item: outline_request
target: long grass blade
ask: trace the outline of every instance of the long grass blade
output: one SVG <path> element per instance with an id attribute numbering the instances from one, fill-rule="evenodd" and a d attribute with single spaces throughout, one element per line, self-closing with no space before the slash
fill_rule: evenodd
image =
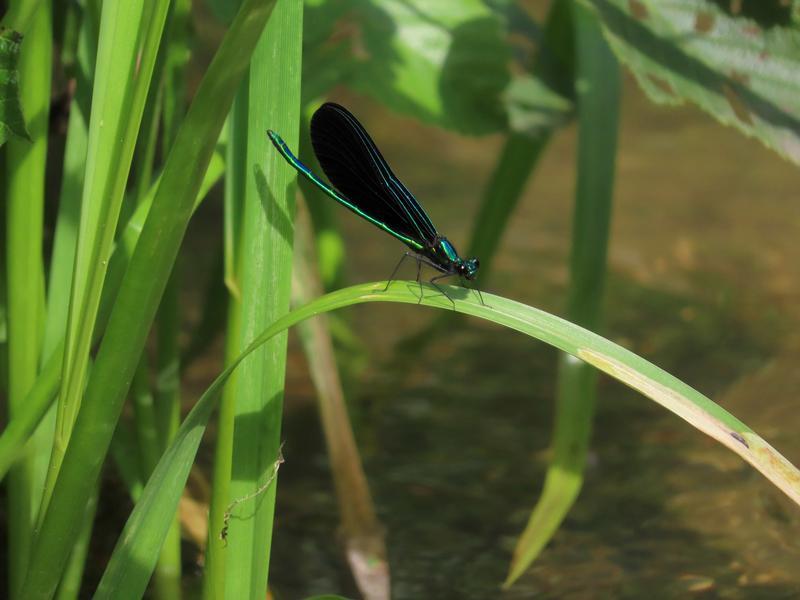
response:
<path id="1" fill-rule="evenodd" d="M 75 600 L 80 597 L 81 587 L 85 572 L 86 560 L 88 555 L 97 507 L 99 495 L 99 491 L 96 486 L 87 504 L 78 538 L 73 547 L 68 564 L 59 585 L 55 600 Z"/>
<path id="2" fill-rule="evenodd" d="M 180 425 L 180 351 L 178 341 L 181 326 L 179 303 L 180 267 L 177 263 L 170 278 L 157 313 L 158 349 L 156 357 L 156 384 L 154 392 L 154 425 L 158 435 L 155 446 L 159 455 L 164 451 Z M 178 600 L 181 596 L 181 556 L 180 521 L 176 513 L 166 543 L 162 549 L 155 575 L 155 597 L 166 600 Z M 176 134 L 179 123 L 177 115 L 177 105 L 182 107 L 184 96 L 182 85 L 176 83 L 178 76 L 174 64 L 168 64 L 164 82 L 163 155 L 167 154 Z M 179 33 L 181 27 L 185 28 L 188 11 L 188 2 L 182 1 L 174 5 L 170 24 L 169 55 L 173 54 L 172 46 L 186 44 L 185 33 Z"/>
<path id="3" fill-rule="evenodd" d="M 154 423 L 157 435 L 155 446 L 160 457 L 174 436 L 180 423 L 180 397 L 181 399 L 178 336 L 180 329 L 180 315 L 178 297 L 180 279 L 174 271 L 166 288 L 157 316 L 158 330 L 158 350 L 156 360 L 156 386 L 154 392 Z M 155 584 L 156 596 L 164 600 L 179 600 L 181 596 L 181 565 L 180 524 L 179 517 L 175 513 L 167 541 L 163 547 L 156 571 Z M 156 465 L 152 463 L 150 470 Z"/>
<path id="4" fill-rule="evenodd" d="M 594 14 L 580 3 L 573 5 L 576 47 L 577 102 L 579 120 L 576 199 L 573 222 L 570 273 L 571 278 L 567 311 L 567 319 L 591 330 L 600 328 L 613 188 L 620 95 L 619 66 L 606 43 Z M 547 472 L 542 494 L 516 547 L 505 586 L 509 586 L 528 568 L 554 534 L 576 499 L 581 488 L 591 432 L 596 392 L 596 371 L 588 364 L 565 353 L 559 361 L 555 423 L 552 443 L 553 455 Z"/>
<path id="5" fill-rule="evenodd" d="M 42 354 L 43 361 L 48 359 L 65 336 L 68 314 L 70 290 L 80 216 L 80 203 L 83 186 L 88 140 L 88 132 L 91 101 L 91 84 L 96 58 L 100 8 L 98 1 L 93 0 L 86 3 L 82 13 L 78 37 L 76 57 L 74 64 L 75 72 L 71 74 L 75 84 L 75 94 L 70 106 L 67 136 L 64 153 L 62 179 L 48 281 L 47 314 Z"/>
<path id="6" fill-rule="evenodd" d="M 540 340 L 589 364 L 642 393 L 736 453 L 759 471 L 800 506 L 800 471 L 746 425 L 705 396 L 646 360 L 590 331 L 541 310 L 488 293 L 483 293 L 484 303 L 463 288 L 443 285 L 452 302 L 431 288 L 421 301 L 422 305 L 458 312 L 480 318 Z M 208 419 L 215 406 L 218 394 L 236 368 L 244 361 L 255 363 L 254 357 L 248 359 L 261 345 L 297 323 L 320 314 L 361 303 L 380 302 L 420 303 L 416 281 L 394 281 L 384 293 L 385 281 L 349 287 L 323 296 L 275 321 L 248 346 L 206 390 L 182 424 L 172 445 L 162 457 L 124 529 L 101 582 L 98 598 L 130 597 L 114 595 L 120 590 L 140 592 L 146 584 L 192 465 Z"/>
<path id="7" fill-rule="evenodd" d="M 74 265 L 63 367 L 62 388 L 59 398 L 55 442 L 40 512 L 40 517 L 46 511 L 81 401 L 94 326 L 134 148 L 167 11 L 169 0 L 149 2 L 131 0 L 124 2 L 104 2 L 102 10 L 90 124 L 80 222 Z"/>
<path id="8" fill-rule="evenodd" d="M 242 230 L 241 261 L 242 304 L 240 348 L 259 331 L 288 311 L 291 291 L 295 173 L 274 150 L 269 139 L 263 132 L 270 128 L 285 131 L 296 148 L 299 132 L 303 5 L 293 0 L 279 0 L 254 54 L 249 76 L 247 163 Z M 259 350 L 259 361 L 241 370 L 236 379 L 236 407 L 229 503 L 256 493 L 274 474 L 273 466 L 279 453 L 287 340 L 285 335 L 276 338 Z M 239 503 L 232 511 L 227 534 L 225 596 L 232 598 L 258 597 L 264 594 L 267 584 L 276 485 L 272 484 L 253 501 Z"/>
<path id="9" fill-rule="evenodd" d="M 27 39 L 22 46 L 19 61 L 20 99 L 32 141 L 11 138 L 6 146 L 7 274 L 8 377 L 8 400 L 9 414 L 12 419 L 25 409 L 24 402 L 36 379 L 44 327 L 44 272 L 42 250 L 46 159 L 48 143 L 48 121 L 50 94 L 52 37 L 52 5 L 46 2 L 33 14 Z M 24 577 L 31 545 L 36 513 L 43 486 L 53 432 L 41 427 L 26 444 L 26 454 L 9 475 L 8 487 L 9 569 L 8 573 L 9 597 L 16 598 Z"/>
<path id="10" fill-rule="evenodd" d="M 70 104 L 67 137 L 64 153 L 62 179 L 48 281 L 47 311 L 41 361 L 45 366 L 51 357 L 57 357 L 59 366 L 62 362 L 77 237 L 87 149 L 91 99 L 91 90 L 97 51 L 98 30 L 100 17 L 100 2 L 92 0 L 80 7 L 74 4 L 68 8 L 67 35 L 76 35 L 75 48 L 65 47 L 62 52 L 62 61 L 69 73 L 75 92 Z M 96 488 L 89 502 L 82 526 L 58 590 L 57 600 L 68 600 L 78 597 L 83 577 L 99 492 Z M 57 413 L 50 408 L 42 425 L 49 429 L 51 441 Z"/>
<path id="11" fill-rule="evenodd" d="M 243 213 L 244 187 L 247 176 L 246 172 L 248 127 L 248 100 L 249 80 L 246 76 L 234 101 L 227 123 L 228 143 L 226 150 L 227 171 L 225 181 L 224 226 L 223 236 L 224 250 L 224 280 L 231 297 L 237 301 L 241 301 L 241 290 L 239 276 Z"/>
<path id="12" fill-rule="evenodd" d="M 247 75 L 239 88 L 228 118 L 227 168 L 225 183 L 224 212 L 224 278 L 226 290 L 229 294 L 226 319 L 227 323 L 225 342 L 225 365 L 230 364 L 238 354 L 240 346 L 241 312 L 241 254 L 244 188 L 247 170 L 247 149 L 248 129 L 247 124 L 249 81 Z M 213 482 L 209 510 L 207 542 L 205 560 L 206 564 L 203 576 L 203 598 L 211 600 L 224 597 L 226 553 L 225 541 L 221 538 L 229 502 L 235 420 L 236 377 L 232 377 L 222 394 L 218 419 L 213 471 Z"/>

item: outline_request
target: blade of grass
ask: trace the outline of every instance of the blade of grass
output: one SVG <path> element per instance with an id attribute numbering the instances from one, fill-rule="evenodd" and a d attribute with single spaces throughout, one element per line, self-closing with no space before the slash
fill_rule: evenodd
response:
<path id="1" fill-rule="evenodd" d="M 40 515 L 46 512 L 81 401 L 92 336 L 102 289 L 139 126 L 169 4 L 168 0 L 143 1 L 132 0 L 125 2 L 105 2 L 102 9 L 87 152 L 85 179 L 68 317 L 61 390 L 59 397 L 55 440 Z"/>
<path id="2" fill-rule="evenodd" d="M 171 432 L 158 430 L 166 425 L 157 416 L 156 400 L 149 381 L 149 363 L 147 352 L 143 352 L 133 380 L 130 394 L 134 411 L 134 419 L 137 438 L 134 448 L 138 450 L 140 456 L 141 480 L 147 481 L 167 444 L 166 436 Z M 173 526 L 170 531 L 169 542 L 162 548 L 154 577 L 153 596 L 160 599 L 178 600 L 181 594 L 180 581 L 181 568 L 179 546 L 176 554 L 175 543 L 180 543 L 179 532 L 176 539 L 175 519 L 173 516 Z M 169 285 L 164 297 L 168 297 Z M 180 419 L 176 413 L 175 420 Z M 159 334 L 159 344 L 161 339 Z"/>
<path id="3" fill-rule="evenodd" d="M 62 179 L 48 281 L 47 311 L 43 344 L 40 362 L 43 366 L 57 352 L 59 367 L 62 361 L 76 243 L 88 140 L 88 128 L 91 100 L 91 86 L 96 57 L 100 7 L 98 1 L 89 1 L 82 7 L 69 5 L 66 35 L 75 35 L 74 49 L 67 46 L 62 50 L 62 62 L 69 75 L 75 91 L 71 101 L 63 163 Z M 77 598 L 80 591 L 99 491 L 95 489 L 74 549 L 71 555 L 57 594 L 59 600 Z M 55 425 L 56 414 L 51 405 L 43 422 L 47 426 L 51 440 Z M 53 451 L 49 447 L 48 456 Z"/>
<path id="4" fill-rule="evenodd" d="M 611 216 L 620 96 L 619 66 L 604 39 L 596 16 L 579 2 L 573 5 L 576 47 L 576 67 L 578 122 L 577 188 L 573 221 L 570 273 L 571 278 L 567 310 L 567 319 L 591 330 L 600 329 L 610 220 Z M 556 411 L 552 445 L 553 454 L 546 476 L 542 495 L 533 510 L 528 523 L 517 544 L 504 587 L 510 586 L 532 563 L 555 533 L 577 498 L 581 488 L 591 432 L 596 392 L 596 371 L 589 365 L 566 354 L 560 356 L 556 400 Z"/>
<path id="5" fill-rule="evenodd" d="M 131 498 L 136 502 L 141 495 L 144 485 L 141 474 L 144 470 L 138 455 L 135 435 L 132 429 L 124 419 L 120 419 L 114 432 L 110 446 L 109 453 L 122 480 Z"/>
<path id="6" fill-rule="evenodd" d="M 241 230 L 243 215 L 244 186 L 246 178 L 246 161 L 248 130 L 248 99 L 249 79 L 247 75 L 237 94 L 227 123 L 229 143 L 226 148 L 227 175 L 225 181 L 224 234 L 225 284 L 231 295 L 237 302 L 241 300 L 241 290 L 239 281 Z"/>
<path id="7" fill-rule="evenodd" d="M 279 0 L 254 53 L 249 76 L 247 163 L 242 230 L 241 280 L 242 302 L 240 348 L 259 331 L 288 312 L 290 303 L 295 183 L 295 172 L 274 149 L 265 133 L 269 129 L 285 132 L 287 143 L 298 146 L 303 4 L 290 0 Z M 283 334 L 259 350 L 259 364 L 245 367 L 236 379 L 235 425 L 229 502 L 254 494 L 274 475 L 274 465 L 279 452 L 287 337 Z M 267 588 L 268 571 L 276 484 L 252 501 L 242 503 L 232 510 L 227 539 L 225 597 L 236 598 L 261 597 Z"/>
<path id="8" fill-rule="evenodd" d="M 58 581 L 89 491 L 89 483 L 96 481 L 105 457 L 132 376 L 195 204 L 196 198 L 233 96 L 273 5 L 269 0 L 246 0 L 211 63 L 178 134 L 174 147 L 169 156 L 145 224 L 125 275 L 84 394 L 84 400 L 54 488 L 52 499 L 53 507 L 45 512 L 33 552 L 24 587 L 24 597 L 32 599 L 51 597 Z"/>
<path id="9" fill-rule="evenodd" d="M 99 20 L 99 3 L 94 0 L 86 3 L 82 13 L 74 71 L 71 76 L 75 86 L 75 94 L 71 102 L 63 163 L 62 182 L 59 199 L 48 282 L 47 314 L 42 354 L 43 362 L 48 359 L 65 336 L 68 313 L 70 289 L 80 215 L 80 205 L 87 151 L 89 115 L 91 102 L 91 84 L 96 57 Z"/>
<path id="10" fill-rule="evenodd" d="M 158 436 L 154 444 L 159 456 L 165 451 L 180 425 L 180 373 L 178 337 L 180 330 L 180 315 L 178 298 L 179 286 L 178 272 L 173 272 L 170 278 L 157 314 L 158 336 L 158 344 L 156 362 L 156 375 L 154 423 Z M 173 515 L 173 522 L 167 541 L 162 549 L 155 575 L 155 597 L 167 600 L 178 600 L 181 596 L 181 559 L 179 514 Z M 156 465 L 149 465 L 148 477 Z"/>
<path id="11" fill-rule="evenodd" d="M 179 358 L 180 372 L 185 372 L 194 362 L 198 358 L 203 355 L 216 338 L 221 335 L 226 325 L 226 316 L 228 312 L 228 289 L 225 285 L 225 275 L 224 270 L 225 260 L 224 247 L 215 256 L 214 263 L 210 270 L 209 279 L 203 294 L 202 309 L 200 319 L 192 329 L 189 341 L 185 344 L 185 348 Z"/>
<path id="12" fill-rule="evenodd" d="M 224 211 L 224 280 L 229 296 L 225 345 L 225 365 L 234 360 L 239 351 L 241 324 L 241 294 L 240 289 L 241 253 L 244 187 L 245 183 L 248 129 L 247 125 L 249 76 L 245 76 L 235 99 L 228 118 L 228 144 L 227 149 L 228 167 L 225 183 Z M 232 377 L 226 386 L 222 395 L 218 419 L 208 523 L 208 530 L 203 579 L 203 598 L 210 600 L 224 597 L 226 554 L 224 541 L 221 537 L 229 501 L 235 419 L 236 377 Z"/>
<path id="13" fill-rule="evenodd" d="M 222 534 L 225 524 L 231 478 L 236 388 L 236 376 L 229 380 L 222 394 L 218 418 L 213 473 L 213 484 L 209 509 L 208 530 L 203 579 L 203 599 L 224 598 L 226 558 L 226 544 Z M 232 298 L 228 305 L 225 347 L 226 366 L 234 360 L 238 352 L 241 312 L 241 304 Z"/>
<path id="14" fill-rule="evenodd" d="M 156 318 L 158 346 L 156 368 L 155 389 L 151 390 L 147 354 L 143 352 L 134 382 L 134 403 L 139 442 L 143 457 L 143 479 L 146 480 L 179 424 L 180 397 L 178 384 L 177 339 L 180 325 L 177 300 L 178 264 L 173 269 Z M 186 63 L 176 61 L 174 46 L 185 47 L 188 5 L 185 0 L 171 4 L 164 31 L 164 39 L 159 50 L 153 77 L 155 83 L 150 89 L 143 119 L 145 129 L 138 142 L 134 159 L 136 170 L 134 197 L 137 204 L 151 184 L 160 123 L 163 115 L 164 125 L 161 129 L 161 155 L 166 156 L 174 140 L 179 122 L 178 109 L 183 110 L 184 96 L 177 71 Z M 178 600 L 181 596 L 180 523 L 176 514 L 167 542 L 162 549 L 154 577 L 153 597 L 167 600 Z"/>
<path id="15" fill-rule="evenodd" d="M 178 302 L 179 280 L 177 272 L 173 272 L 170 278 L 156 317 L 158 328 L 158 348 L 156 360 L 156 386 L 154 392 L 154 410 L 153 415 L 156 437 L 153 444 L 159 456 L 165 450 L 175 433 L 180 423 L 180 372 L 178 338 L 180 327 L 180 315 Z M 180 579 L 181 575 L 180 524 L 177 513 L 174 517 L 168 543 L 163 548 L 156 572 L 155 583 L 156 597 L 166 599 L 179 599 L 181 595 Z M 148 476 L 156 464 L 152 462 L 148 468 Z"/>
<path id="16" fill-rule="evenodd" d="M 162 154 L 166 156 L 175 139 L 181 119 L 185 113 L 186 95 L 186 68 L 189 61 L 191 36 L 190 32 L 191 0 L 175 0 L 168 25 L 168 42 L 164 77 L 165 93 L 163 99 L 162 117 L 164 133 Z"/>
<path id="17" fill-rule="evenodd" d="M 51 404 L 60 385 L 61 367 L 64 348 L 63 338 L 45 363 L 40 372 L 33 387 L 28 394 L 20 413 L 11 420 L 0 436 L 0 480 L 4 477 L 10 467 L 21 455 L 25 441 L 40 421 Z M 97 343 L 103 333 L 121 281 L 149 210 L 158 182 L 155 183 L 148 195 L 137 209 L 127 226 L 116 249 L 110 260 L 108 273 L 102 294 L 92 342 Z M 220 178 L 224 170 L 224 163 L 220 154 L 215 153 L 204 177 L 195 207 L 205 198 L 209 190 Z"/>
<path id="18" fill-rule="evenodd" d="M 759 471 L 800 506 L 800 471 L 742 422 L 700 393 L 646 360 L 590 331 L 541 310 L 488 293 L 483 294 L 485 305 L 474 294 L 455 286 L 442 286 L 453 300 L 446 299 L 430 286 L 420 304 L 478 317 L 540 340 L 591 364 L 663 406 L 740 456 Z M 115 598 L 120 590 L 135 592 L 143 591 L 155 563 L 155 557 L 170 525 L 169 515 L 174 511 L 189 473 L 207 421 L 215 405 L 219 391 L 237 367 L 264 343 L 287 328 L 311 317 L 358 303 L 381 302 L 419 303 L 416 281 L 394 281 L 385 293 L 386 282 L 364 284 L 332 292 L 278 319 L 254 340 L 223 372 L 203 394 L 182 424 L 173 443 L 161 459 L 121 534 L 100 584 L 96 599 Z"/>
<path id="19" fill-rule="evenodd" d="M 167 51 L 167 47 L 170 42 L 169 31 L 169 24 L 174 6 L 170 4 L 165 21 L 161 40 L 155 62 L 141 120 L 139 134 L 136 140 L 132 162 L 132 176 L 131 193 L 125 197 L 119 219 L 123 224 L 129 218 L 135 208 L 148 191 L 152 183 L 159 137 L 164 84 L 164 73 Z"/>
<path id="20" fill-rule="evenodd" d="M 141 477 L 143 481 L 148 478 L 156 464 L 160 455 L 159 446 L 159 437 L 156 431 L 154 411 L 154 400 L 149 381 L 149 364 L 147 353 L 143 351 L 132 380 L 130 394 L 131 405 L 133 409 L 133 418 L 136 442 L 134 447 L 138 449 L 139 461 L 141 468 Z"/>
<path id="21" fill-rule="evenodd" d="M 40 372 L 35 383 L 26 396 L 24 404 L 16 415 L 12 415 L 8 424 L 0 437 L 0 479 L 4 478 L 13 465 L 25 454 L 25 444 L 39 424 L 55 398 L 60 382 L 60 361 L 56 359 L 56 355 L 60 356 L 63 352 L 63 343 L 56 350 Z"/>
<path id="22" fill-rule="evenodd" d="M 298 324 L 298 330 L 318 398 L 319 410 L 334 482 L 340 518 L 340 535 L 351 572 L 362 595 L 367 599 L 390 598 L 389 568 L 383 528 L 378 519 L 363 468 L 348 413 L 326 316 Z M 298 202 L 293 283 L 293 305 L 306 304 L 323 293 L 314 253 L 313 232 L 309 214 L 304 202 Z"/>
<path id="23" fill-rule="evenodd" d="M 85 569 L 85 565 L 88 554 L 98 501 L 99 492 L 96 485 L 95 489 L 90 497 L 84 514 L 82 518 L 83 524 L 71 553 L 70 559 L 58 588 L 55 600 L 74 600 L 79 598 Z"/>
<path id="24" fill-rule="evenodd" d="M 45 1 L 32 16 L 28 37 L 21 49 L 18 66 L 20 83 L 20 98 L 32 141 L 11 138 L 6 145 L 6 221 L 7 283 L 8 366 L 8 401 L 9 415 L 12 419 L 23 410 L 26 397 L 36 381 L 44 327 L 44 270 L 42 253 L 46 158 L 48 141 L 52 41 L 51 4 Z M 44 425 L 27 441 L 25 455 L 10 472 L 8 484 L 8 581 L 10 598 L 17 598 L 26 571 L 36 513 L 42 491 L 52 436 L 52 422 L 49 432 Z"/>

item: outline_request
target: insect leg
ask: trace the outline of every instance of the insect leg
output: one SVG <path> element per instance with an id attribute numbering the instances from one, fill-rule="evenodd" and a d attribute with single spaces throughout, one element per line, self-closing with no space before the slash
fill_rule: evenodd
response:
<path id="1" fill-rule="evenodd" d="M 476 287 L 477 288 L 473 288 L 477 293 L 482 306 L 487 307 L 489 306 L 487 305 L 486 305 L 483 299 L 482 294 L 480 289 Z"/>
<path id="2" fill-rule="evenodd" d="M 409 252 L 405 252 L 395 267 L 389 279 L 388 280 L 383 292 L 387 291 L 395 276 L 406 257 L 413 256 L 417 256 Z M 419 279 L 419 272 L 418 277 Z"/>
<path id="3" fill-rule="evenodd" d="M 421 280 L 421 266 L 423 261 L 419 255 L 415 255 L 417 262 L 417 271 L 416 280 L 419 285 L 419 295 L 418 304 L 422 302 L 424 292 Z"/>
<path id="4" fill-rule="evenodd" d="M 475 287 L 470 287 L 467 283 L 467 282 L 462 279 L 462 286 L 473 291 L 474 292 L 476 292 L 479 298 L 481 305 L 485 307 L 488 307 L 484 301 L 482 295 L 481 291 L 479 288 Z"/>
<path id="5" fill-rule="evenodd" d="M 428 282 L 431 284 L 442 294 L 450 301 L 453 307 L 453 310 L 455 310 L 455 302 L 445 290 L 435 282 L 437 281 L 454 275 L 454 273 L 446 273 L 434 277 Z"/>
<path id="6" fill-rule="evenodd" d="M 417 254 L 413 254 L 414 258 L 416 258 L 418 267 L 417 278 L 420 288 L 420 292 L 419 303 L 421 303 L 424 295 L 424 291 L 421 280 L 421 266 L 423 263 L 442 273 L 428 282 L 433 283 L 433 279 L 439 279 L 453 275 L 455 274 L 447 271 L 440 266 L 423 255 Z M 434 283 L 433 285 L 442 292 L 445 296 L 449 297 L 439 286 Z"/>

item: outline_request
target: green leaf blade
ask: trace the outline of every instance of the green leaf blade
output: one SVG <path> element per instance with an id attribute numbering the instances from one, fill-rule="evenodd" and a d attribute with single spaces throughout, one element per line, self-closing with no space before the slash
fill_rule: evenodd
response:
<path id="1" fill-rule="evenodd" d="M 746 425 L 705 396 L 643 358 L 600 336 L 556 316 L 509 299 L 485 293 L 483 305 L 471 290 L 454 286 L 443 286 L 453 303 L 432 286 L 426 286 L 422 305 L 466 314 L 487 320 L 545 342 L 584 361 L 644 394 L 732 450 L 757 469 L 800 506 L 800 471 Z M 361 303 L 376 302 L 420 303 L 417 281 L 394 281 L 384 293 L 386 282 L 369 283 L 338 290 L 321 297 L 277 320 L 252 342 L 211 385 L 201 397 L 180 428 L 172 445 L 161 459 L 126 525 L 103 577 L 103 582 L 129 575 L 142 579 L 144 586 L 154 566 L 160 545 L 166 535 L 207 420 L 215 406 L 218 393 L 237 367 L 266 342 L 290 327 L 316 315 Z M 130 556 L 142 557 L 134 569 L 128 569 Z M 113 597 L 105 593 L 100 598 Z"/>
<path id="2" fill-rule="evenodd" d="M 298 2 L 278 2 L 253 55 L 249 76 L 246 154 L 243 213 L 239 243 L 241 250 L 241 326 L 238 351 L 262 329 L 289 311 L 294 227 L 294 201 L 296 173 L 275 150 L 265 131 L 269 129 L 279 130 L 290 145 L 296 148 L 299 134 L 303 5 Z M 259 597 L 267 587 L 269 560 L 273 526 L 276 483 L 273 466 L 279 454 L 286 361 L 287 338 L 286 334 L 277 336 L 258 351 L 259 358 L 246 365 L 237 376 L 229 503 L 256 495 L 257 499 L 231 507 L 225 563 L 225 596 L 232 598 Z"/>
<path id="3" fill-rule="evenodd" d="M 102 8 L 86 157 L 86 166 L 68 312 L 62 379 L 63 388 L 59 396 L 56 426 L 56 439 L 42 503 L 42 513 L 46 511 L 81 402 L 94 327 L 136 140 L 169 3 L 165 0 L 150 3 L 138 0 L 122 3 L 104 3 Z"/>
<path id="4" fill-rule="evenodd" d="M 46 170 L 48 147 L 48 118 L 51 92 L 52 16 L 50 5 L 45 5 L 33 14 L 28 34 L 28 41 L 21 50 L 18 67 L 21 80 L 19 103 L 30 117 L 31 140 L 10 139 L 4 151 L 4 175 L 2 179 L 5 222 L 6 289 L 8 342 L 8 381 L 7 410 L 12 418 L 24 413 L 28 394 L 35 385 L 42 346 L 45 298 L 43 247 Z M 8 597 L 17 598 L 25 575 L 28 557 L 34 537 L 33 529 L 51 452 L 53 422 L 51 418 L 39 427 L 24 443 L 25 453 L 9 474 L 7 489 L 8 556 Z"/>
<path id="5" fill-rule="evenodd" d="M 666 2 L 649 0 L 583 0 L 596 9 L 603 23 L 608 40 L 620 60 L 630 68 L 640 85 L 653 101 L 670 104 L 692 102 L 721 122 L 761 141 L 764 145 L 796 164 L 800 164 L 800 80 L 796 77 L 800 64 L 800 32 L 796 28 L 775 26 L 767 29 L 750 19 L 730 16 L 715 3 L 704 0 L 670 0 Z"/>

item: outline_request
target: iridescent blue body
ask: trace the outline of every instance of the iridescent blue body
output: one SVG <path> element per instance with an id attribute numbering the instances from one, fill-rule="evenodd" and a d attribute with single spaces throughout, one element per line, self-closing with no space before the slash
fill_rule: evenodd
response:
<path id="1" fill-rule="evenodd" d="M 451 242 L 446 238 L 442 237 L 438 237 L 435 243 L 416 251 L 421 255 L 429 259 L 431 266 L 449 275 L 458 275 L 472 281 L 476 276 L 480 261 L 476 258 L 466 259 L 462 259 Z"/>
<path id="2" fill-rule="evenodd" d="M 350 210 L 406 244 L 413 251 L 403 256 L 413 256 L 419 262 L 430 266 L 443 274 L 431 279 L 431 283 L 446 276 L 456 275 L 471 281 L 475 278 L 479 267 L 478 258 L 462 259 L 451 242 L 437 232 L 426 213 L 408 189 L 394 175 L 375 144 L 361 125 L 351 113 L 337 104 L 325 103 L 314 115 L 311 122 L 311 137 L 315 153 L 332 186 L 323 181 L 295 156 L 278 134 L 270 130 L 268 134 L 275 147 L 290 165 L 326 194 Z"/>

